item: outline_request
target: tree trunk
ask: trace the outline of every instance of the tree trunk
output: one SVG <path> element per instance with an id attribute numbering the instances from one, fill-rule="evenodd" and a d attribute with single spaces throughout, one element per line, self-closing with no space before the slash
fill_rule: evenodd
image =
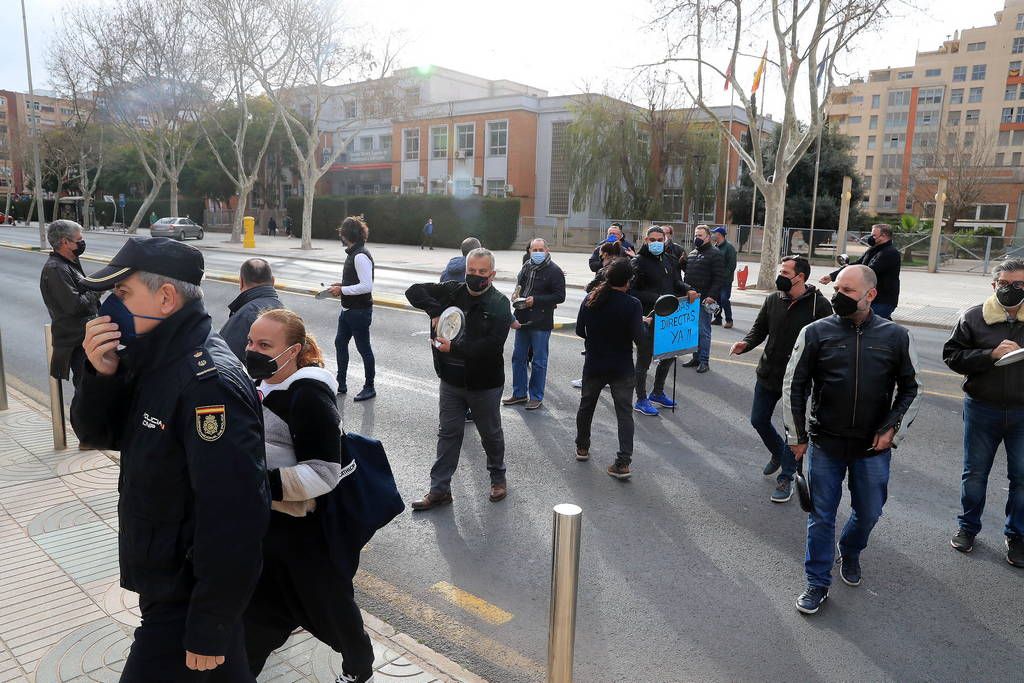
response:
<path id="1" fill-rule="evenodd" d="M 769 185 L 768 192 L 762 194 L 765 204 L 765 222 L 757 286 L 759 290 L 769 291 L 773 289 L 777 269 L 781 254 L 781 248 L 784 210 L 785 206 L 785 185 L 783 181 Z"/>
<path id="2" fill-rule="evenodd" d="M 169 185 L 170 207 L 170 215 L 173 217 L 179 217 L 178 194 L 178 174 L 172 173 L 168 179 Z"/>
<path id="3" fill-rule="evenodd" d="M 254 183 L 251 181 L 246 184 L 242 184 L 238 186 L 238 200 L 232 222 L 232 230 L 230 240 L 231 243 L 242 243 L 243 222 L 245 214 L 245 208 Z"/>
<path id="4" fill-rule="evenodd" d="M 157 197 L 163 185 L 163 179 L 158 182 L 154 182 L 150 191 L 136 213 L 127 232 L 131 234 L 136 234 L 141 221 Z"/>
<path id="5" fill-rule="evenodd" d="M 11 195 L 12 189 L 8 185 L 6 197 L 5 204 L 4 216 L 7 217 L 11 215 L 10 209 L 11 201 Z"/>
<path id="6" fill-rule="evenodd" d="M 92 192 L 89 185 L 86 162 L 84 155 L 80 155 L 79 163 L 80 183 L 81 194 L 83 198 L 83 226 L 86 230 L 90 230 L 92 226 L 91 216 Z"/>
<path id="7" fill-rule="evenodd" d="M 315 183 L 306 182 L 304 178 L 304 187 L 301 241 L 301 249 L 308 250 L 312 249 L 311 239 L 312 225 L 311 226 L 312 219 L 313 205 L 315 193 Z"/>

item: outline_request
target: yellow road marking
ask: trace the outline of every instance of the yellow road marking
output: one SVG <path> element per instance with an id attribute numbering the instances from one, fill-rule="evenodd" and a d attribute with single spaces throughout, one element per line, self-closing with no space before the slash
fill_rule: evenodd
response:
<path id="1" fill-rule="evenodd" d="M 480 598 L 449 583 L 442 581 L 433 585 L 430 590 L 444 598 L 451 603 L 491 624 L 498 625 L 505 624 L 513 618 L 512 614 Z"/>

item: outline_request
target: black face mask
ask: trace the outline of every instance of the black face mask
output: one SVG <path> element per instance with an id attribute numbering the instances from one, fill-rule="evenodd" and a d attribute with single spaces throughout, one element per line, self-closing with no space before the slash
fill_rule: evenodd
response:
<path id="1" fill-rule="evenodd" d="M 247 371 L 252 378 L 257 381 L 265 380 L 271 377 L 279 371 L 280 367 L 276 360 L 289 349 L 285 349 L 283 352 L 272 358 L 265 354 L 256 351 L 246 350 L 244 362 Z"/>
<path id="2" fill-rule="evenodd" d="M 705 242 L 702 238 L 696 237 L 693 239 L 693 243 L 696 248 L 700 248 Z"/>
<path id="3" fill-rule="evenodd" d="M 75 243 L 75 248 L 73 252 L 75 256 L 81 256 L 85 252 L 86 248 L 86 242 L 83 238 Z"/>
<path id="4" fill-rule="evenodd" d="M 848 317 L 854 314 L 858 311 L 859 300 L 855 299 L 837 291 L 832 297 L 831 302 L 834 312 L 841 317 Z"/>
<path id="5" fill-rule="evenodd" d="M 466 282 L 467 286 L 471 291 L 479 293 L 484 291 L 490 286 L 489 278 L 477 275 L 466 275 Z"/>
<path id="6" fill-rule="evenodd" d="M 1024 300 L 1024 290 L 1010 286 L 1006 287 L 1001 287 L 996 290 L 996 296 L 999 303 L 1006 308 L 1012 308 L 1021 304 Z"/>
<path id="7" fill-rule="evenodd" d="M 877 242 L 876 238 L 872 235 L 873 236 L 869 236 L 866 240 L 867 245 L 871 247 L 875 246 Z"/>
<path id="8" fill-rule="evenodd" d="M 786 293 L 790 291 L 793 285 L 792 280 L 780 274 L 776 277 L 775 284 L 777 290 Z"/>

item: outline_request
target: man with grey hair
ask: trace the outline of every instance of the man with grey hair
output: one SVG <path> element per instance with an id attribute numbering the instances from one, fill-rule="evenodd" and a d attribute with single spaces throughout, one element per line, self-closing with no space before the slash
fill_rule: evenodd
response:
<path id="1" fill-rule="evenodd" d="M 423 498 L 412 503 L 413 510 L 421 511 L 452 503 L 451 479 L 457 469 L 464 435 L 466 410 L 471 409 L 486 455 L 491 484 L 489 498 L 491 502 L 502 501 L 507 494 L 504 458 L 505 448 L 500 411 L 500 402 L 504 381 L 503 349 L 513 320 L 508 299 L 491 285 L 496 274 L 493 253 L 480 247 L 467 254 L 466 282 L 424 283 L 411 285 L 405 295 L 413 306 L 427 313 L 431 320 L 430 341 L 435 370 L 440 380 L 439 397 L 439 428 L 436 460 L 431 470 L 430 490 Z M 454 306 L 456 314 L 441 321 L 441 316 Z"/>
<path id="2" fill-rule="evenodd" d="M 86 324 L 83 348 L 88 359 L 71 410 L 72 425 L 82 441 L 120 452 L 119 549 L 121 586 L 139 594 L 141 618 L 120 681 L 138 683 L 160 680 L 193 680 L 216 668 L 215 680 L 251 681 L 241 619 L 261 571 L 261 543 L 269 521 L 270 503 L 261 410 L 254 384 L 225 342 L 214 331 L 202 300 L 203 256 L 196 248 L 165 238 L 131 238 L 106 266 L 82 281 L 94 291 L 114 289 L 100 307 L 99 316 Z"/>
<path id="3" fill-rule="evenodd" d="M 61 380 L 71 377 L 73 384 L 77 385 L 80 379 L 85 358 L 81 345 L 84 335 L 85 323 L 97 314 L 98 295 L 83 288 L 82 281 L 85 275 L 79 258 L 86 248 L 86 243 L 82 235 L 82 226 L 71 220 L 56 220 L 47 226 L 47 239 L 53 251 L 44 264 L 40 277 L 40 291 L 50 317 L 53 349 L 49 370 L 51 377 Z"/>
<path id="4" fill-rule="evenodd" d="M 1009 353 L 1018 353 L 1024 344 L 1024 272 L 1024 260 L 1015 258 L 996 264 L 993 275 L 993 294 L 983 303 L 966 310 L 960 317 L 943 349 L 943 360 L 954 371 L 965 376 L 963 413 L 964 429 L 961 489 L 961 513 L 958 517 L 958 530 L 950 541 L 953 548 L 964 553 L 972 552 L 976 535 L 981 531 L 989 476 L 1000 442 L 1006 451 L 1009 488 L 1004 529 L 1007 562 L 1014 566 L 1024 568 L 1024 365 L 1018 362 L 1000 363 Z"/>
<path id="5" fill-rule="evenodd" d="M 917 353 L 910 332 L 872 312 L 871 304 L 877 295 L 875 272 L 866 266 L 856 265 L 845 268 L 839 275 L 831 303 L 835 314 L 808 324 L 799 333 L 783 379 L 784 420 L 789 445 L 797 461 L 808 455 L 807 477 L 812 495 L 812 509 L 809 514 L 804 568 L 807 588 L 796 600 L 796 609 L 805 614 L 816 614 L 828 596 L 836 549 L 835 522 L 844 480 L 849 476 L 852 512 L 839 537 L 840 577 L 849 586 L 861 585 L 860 556 L 886 502 L 890 468 L 891 448 L 896 448 L 917 415 L 920 394 Z"/>
<path id="6" fill-rule="evenodd" d="M 244 362 L 246 347 L 250 328 L 255 320 L 263 311 L 284 308 L 274 285 L 274 276 L 270 265 L 264 258 L 252 258 L 245 261 L 239 269 L 239 295 L 228 304 L 229 318 L 218 332 L 238 359 Z"/>
<path id="7" fill-rule="evenodd" d="M 891 225 L 880 223 L 872 226 L 871 233 L 865 241 L 870 248 L 851 264 L 864 265 L 872 270 L 877 280 L 877 295 L 872 303 L 872 309 L 875 314 L 890 320 L 899 300 L 900 286 L 901 254 L 892 241 L 893 230 Z M 819 278 L 822 285 L 836 281 L 843 268 Z"/>

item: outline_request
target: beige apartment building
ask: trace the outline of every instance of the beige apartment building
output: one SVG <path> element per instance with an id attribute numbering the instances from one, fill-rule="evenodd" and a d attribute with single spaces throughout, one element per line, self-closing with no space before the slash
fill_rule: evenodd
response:
<path id="1" fill-rule="evenodd" d="M 998 226 L 1006 237 L 1017 233 L 1018 222 L 1024 234 L 1024 0 L 1005 0 L 1004 9 L 995 12 L 995 25 L 958 30 L 935 51 L 917 52 L 914 65 L 870 70 L 866 79 L 854 79 L 847 85 L 835 88 L 830 99 L 829 121 L 852 139 L 858 168 L 864 179 L 864 209 L 871 214 L 911 213 L 925 218 L 933 210 L 934 180 L 945 166 L 964 163 L 965 156 L 985 179 L 984 193 L 977 205 L 957 222 L 958 227 Z M 974 152 L 952 154 L 957 147 Z"/>

